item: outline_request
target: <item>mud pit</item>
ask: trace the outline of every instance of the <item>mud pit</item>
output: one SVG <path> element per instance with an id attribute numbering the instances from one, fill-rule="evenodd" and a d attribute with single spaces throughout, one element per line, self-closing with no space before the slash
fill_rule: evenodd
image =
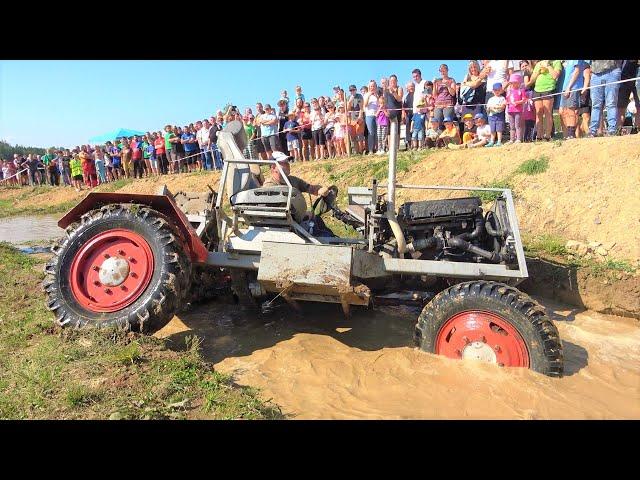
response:
<path id="1" fill-rule="evenodd" d="M 203 354 L 220 371 L 231 374 L 239 384 L 260 387 L 265 399 L 273 399 L 290 418 L 315 419 L 599 419 L 640 418 L 640 325 L 636 320 L 571 309 L 544 301 L 563 338 L 565 357 L 565 378 L 555 380 L 524 369 L 505 369 L 486 364 L 450 360 L 418 351 L 410 342 L 417 311 L 409 307 L 383 307 L 375 311 L 354 308 L 352 319 L 344 319 L 338 305 L 306 304 L 303 318 L 284 306 L 267 316 L 253 314 L 240 306 L 209 303 L 176 317 L 156 335 L 169 338 L 176 349 L 183 348 L 185 336 L 196 335 L 203 339 Z"/>

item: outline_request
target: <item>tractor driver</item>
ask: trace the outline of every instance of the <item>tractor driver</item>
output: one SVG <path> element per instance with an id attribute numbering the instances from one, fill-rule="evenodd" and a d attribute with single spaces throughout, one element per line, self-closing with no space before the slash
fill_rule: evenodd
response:
<path id="1" fill-rule="evenodd" d="M 302 224 L 311 235 L 321 237 L 337 237 L 325 224 L 321 217 L 322 213 L 327 211 L 330 199 L 328 195 L 333 189 L 317 185 L 312 185 L 297 177 L 289 175 L 290 169 L 289 161 L 293 158 L 279 151 L 272 152 L 272 159 L 277 161 L 287 176 L 292 187 L 301 192 L 305 192 L 322 197 L 322 202 L 316 202 L 320 207 L 315 215 L 312 211 L 312 218 Z M 263 187 L 286 185 L 286 181 L 282 177 L 275 163 L 270 166 L 271 177 L 265 180 Z M 336 197 L 332 197 L 332 202 Z"/>
<path id="2" fill-rule="evenodd" d="M 278 151 L 274 151 L 272 155 L 272 159 L 278 162 L 287 176 L 292 187 L 302 192 L 307 192 L 314 195 L 325 197 L 330 191 L 328 188 L 318 185 L 312 185 L 297 177 L 289 175 L 290 171 L 290 166 L 289 161 L 292 157 Z M 270 166 L 271 177 L 266 179 L 262 186 L 264 187 L 273 186 L 286 185 L 286 181 L 282 177 L 275 163 Z"/>

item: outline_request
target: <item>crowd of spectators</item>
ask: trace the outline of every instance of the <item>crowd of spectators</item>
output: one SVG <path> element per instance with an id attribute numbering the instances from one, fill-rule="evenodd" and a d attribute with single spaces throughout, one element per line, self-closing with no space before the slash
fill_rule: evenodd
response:
<path id="1" fill-rule="evenodd" d="M 123 137 L 102 145 L 85 145 L 65 150 L 49 150 L 44 156 L 30 154 L 0 161 L 0 181 L 16 185 L 69 185 L 78 190 L 123 178 L 137 178 L 223 168 L 216 135 L 229 121 L 241 121 L 249 138 L 244 154 L 248 158 L 269 159 L 274 151 L 285 151 L 298 162 L 358 154 L 385 154 L 389 147 L 389 128 L 395 118 L 399 135 L 403 124 L 405 149 L 498 147 L 502 145 L 551 140 L 554 136 L 566 139 L 636 133 L 640 117 L 638 96 L 640 71 L 639 60 L 470 60 L 467 72 L 459 83 L 449 75 L 448 65 L 442 64 L 434 80 L 426 80 L 418 67 L 411 72 L 412 80 L 400 87 L 396 74 L 370 81 L 366 86 L 349 85 L 347 92 L 338 85 L 333 87 L 333 95 L 306 99 L 301 86 L 296 86 L 293 100 L 284 89 L 276 103 L 277 108 L 259 102 L 241 112 L 235 105 L 213 116 L 182 127 L 166 125 L 163 130 L 129 138 Z M 556 132 L 553 112 L 558 112 L 560 131 Z"/>

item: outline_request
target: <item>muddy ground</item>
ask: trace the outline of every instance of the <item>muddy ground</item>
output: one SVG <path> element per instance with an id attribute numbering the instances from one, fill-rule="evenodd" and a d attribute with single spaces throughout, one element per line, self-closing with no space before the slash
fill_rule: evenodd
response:
<path id="1" fill-rule="evenodd" d="M 451 360 L 422 352 L 413 347 L 411 339 L 418 311 L 411 307 L 383 307 L 379 310 L 355 310 L 351 320 L 342 316 L 339 306 L 326 304 L 306 304 L 304 316 L 298 316 L 285 305 L 266 316 L 238 307 L 212 302 L 177 316 L 157 334 L 179 349 L 187 335 L 197 335 L 203 339 L 203 354 L 218 370 L 232 375 L 237 383 L 261 388 L 264 398 L 272 398 L 290 418 L 315 419 L 603 419 L 640 418 L 640 326 L 636 320 L 600 314 L 538 299 L 543 303 L 560 331 L 565 355 L 565 378 L 554 379 L 523 369 L 505 369 L 486 364 Z"/>

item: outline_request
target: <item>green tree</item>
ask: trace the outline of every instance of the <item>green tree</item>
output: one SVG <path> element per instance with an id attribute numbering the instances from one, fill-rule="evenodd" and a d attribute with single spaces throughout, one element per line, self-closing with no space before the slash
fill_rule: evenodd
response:
<path id="1" fill-rule="evenodd" d="M 0 140 L 0 158 L 5 159 L 13 158 L 13 154 L 25 155 L 30 154 L 28 153 L 43 155 L 46 153 L 46 149 L 41 147 L 37 147 L 17 145 L 17 144 L 13 146 L 4 140 Z"/>

